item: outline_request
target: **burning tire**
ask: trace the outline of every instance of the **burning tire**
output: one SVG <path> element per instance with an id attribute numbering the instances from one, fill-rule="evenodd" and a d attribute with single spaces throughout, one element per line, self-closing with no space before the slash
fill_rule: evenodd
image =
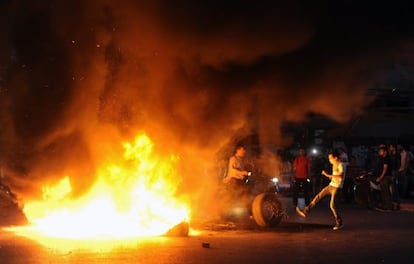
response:
<path id="1" fill-rule="evenodd" d="M 273 227 L 277 226 L 280 222 L 283 216 L 282 204 L 277 198 L 275 194 L 269 193 L 262 193 L 257 195 L 254 200 L 252 204 L 252 214 L 255 221 L 259 226 L 264 227 Z"/>

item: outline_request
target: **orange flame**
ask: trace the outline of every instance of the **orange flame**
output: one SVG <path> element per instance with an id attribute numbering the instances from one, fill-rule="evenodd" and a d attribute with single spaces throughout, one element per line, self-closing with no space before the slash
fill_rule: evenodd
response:
<path id="1" fill-rule="evenodd" d="M 124 150 L 124 164 L 111 164 L 99 170 L 97 180 L 87 194 L 77 199 L 71 199 L 71 189 L 70 176 L 65 176 L 56 185 L 43 187 L 43 200 L 27 203 L 24 207 L 24 212 L 31 225 L 23 227 L 17 227 L 12 230 L 23 235 L 36 233 L 46 237 L 79 239 L 102 238 L 106 239 L 133 238 L 137 237 L 162 235 L 174 226 L 184 221 L 188 221 L 189 211 L 185 204 L 176 198 L 175 193 L 178 184 L 176 166 L 180 158 L 173 155 L 166 158 L 156 157 L 153 152 L 153 144 L 148 136 L 141 134 L 136 137 L 134 142 L 127 142 L 123 144 Z"/>

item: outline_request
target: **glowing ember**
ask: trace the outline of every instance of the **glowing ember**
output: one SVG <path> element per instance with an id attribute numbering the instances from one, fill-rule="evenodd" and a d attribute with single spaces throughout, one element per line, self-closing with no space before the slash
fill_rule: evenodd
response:
<path id="1" fill-rule="evenodd" d="M 25 204 L 24 211 L 31 225 L 23 227 L 18 227 L 11 229 L 20 235 L 32 236 L 36 234 L 49 237 L 79 239 L 91 238 L 110 239 L 129 238 L 160 235 L 164 234 L 172 227 L 184 221 L 188 221 L 189 212 L 184 203 L 180 201 L 174 196 L 178 182 L 175 166 L 180 159 L 176 156 L 170 156 L 166 158 L 154 157 L 152 140 L 144 134 L 136 136 L 135 142 L 123 143 L 125 151 L 123 164 L 111 165 L 104 166 L 98 173 L 97 180 L 87 194 L 77 199 L 71 198 L 71 189 L 70 176 L 66 176 L 59 182 L 52 186 L 43 186 L 43 200 Z"/>

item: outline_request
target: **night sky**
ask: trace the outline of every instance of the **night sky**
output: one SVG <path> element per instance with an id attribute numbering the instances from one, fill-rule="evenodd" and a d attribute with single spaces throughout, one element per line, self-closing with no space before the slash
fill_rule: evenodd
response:
<path id="1" fill-rule="evenodd" d="M 410 1 L 186 1 L 128 1 L 82 0 L 60 1 L 24 1 L 0 0 L 0 123 L 0 158 L 15 174 L 15 185 L 34 184 L 48 175 L 56 175 L 76 164 L 75 174 L 92 175 L 96 168 L 97 141 L 128 138 L 139 130 L 144 130 L 165 147 L 183 152 L 189 151 L 200 157 L 217 151 L 236 134 L 257 130 L 262 143 L 282 143 L 279 130 L 282 121 L 300 121 L 308 112 L 319 113 L 341 122 L 361 113 L 372 98 L 366 97 L 366 90 L 384 81 L 397 64 L 412 69 L 414 30 L 414 18 Z M 86 188 L 83 183 L 79 183 L 79 189 Z"/>

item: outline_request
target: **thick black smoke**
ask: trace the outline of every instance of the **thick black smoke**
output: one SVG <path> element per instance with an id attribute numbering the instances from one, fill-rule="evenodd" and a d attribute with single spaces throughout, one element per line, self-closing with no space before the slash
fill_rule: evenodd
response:
<path id="1" fill-rule="evenodd" d="M 262 143 L 280 143 L 279 130 L 281 121 L 298 121 L 309 112 L 321 113 L 341 122 L 360 112 L 368 102 L 364 91 L 384 79 L 387 69 L 401 59 L 400 55 L 410 51 L 413 35 L 414 21 L 404 1 L 395 1 L 388 5 L 375 2 L 362 4 L 354 1 L 293 1 L 125 1 L 20 1 L 0 1 L 1 24 L 0 61 L 0 154 L 3 165 L 14 172 L 16 188 L 35 190 L 47 178 L 67 173 L 82 175 L 83 180 L 75 183 L 75 189 L 80 193 L 88 188 L 98 164 L 97 153 L 102 151 L 99 139 L 116 134 L 116 139 L 129 137 L 138 130 L 145 130 L 164 147 L 175 149 L 185 156 L 198 157 L 189 163 L 203 168 L 210 161 L 214 153 L 239 131 L 258 131 Z M 201 174 L 202 169 L 193 168 L 189 174 Z"/>

